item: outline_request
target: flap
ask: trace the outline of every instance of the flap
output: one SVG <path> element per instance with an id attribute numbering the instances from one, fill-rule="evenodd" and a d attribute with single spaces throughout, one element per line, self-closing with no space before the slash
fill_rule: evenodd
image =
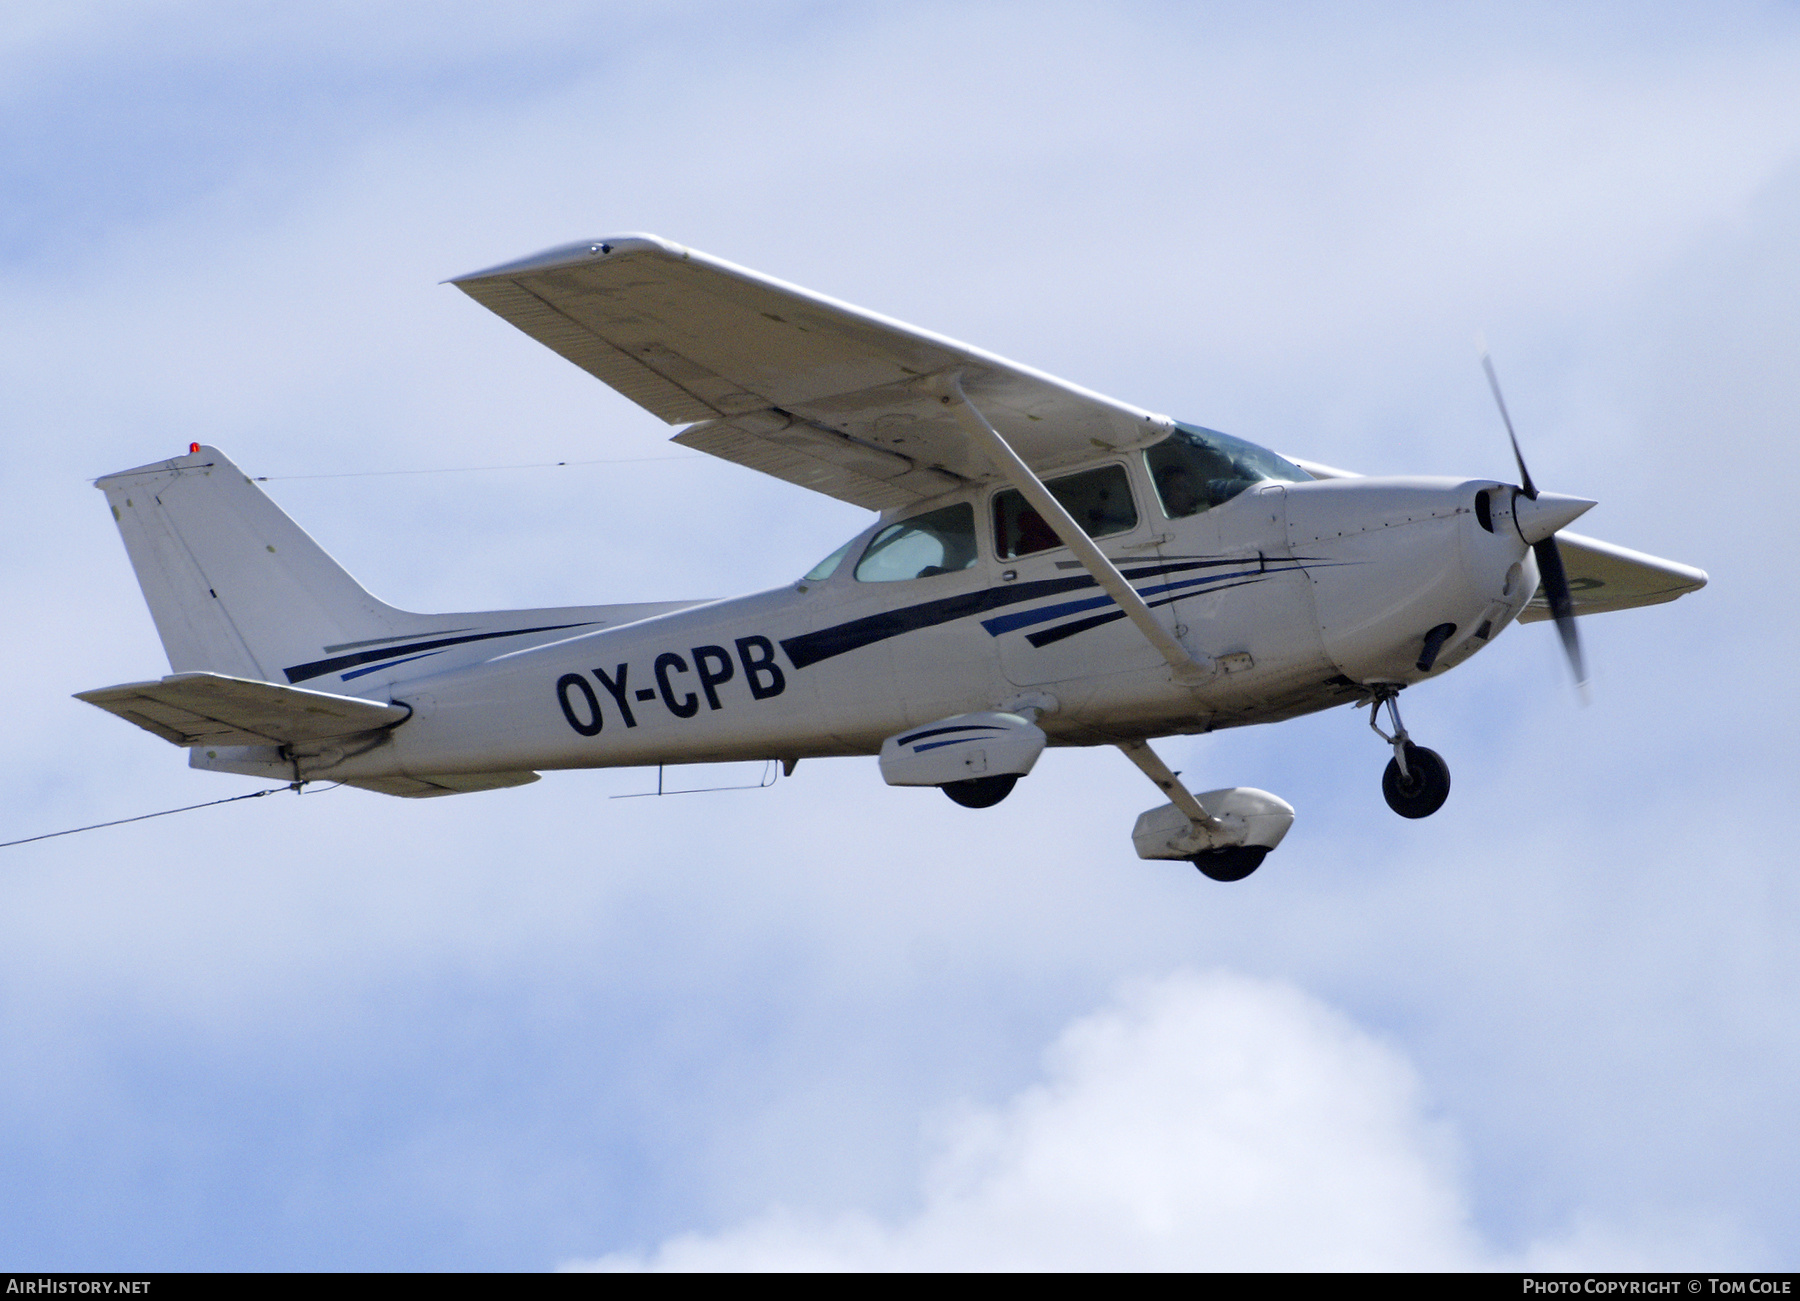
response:
<path id="1" fill-rule="evenodd" d="M 949 492 L 968 481 L 958 475 L 920 466 L 909 458 L 855 440 L 824 427 L 768 411 L 741 417 L 703 422 L 683 430 L 671 440 L 793 483 L 873 510 L 884 511 Z"/>
<path id="2" fill-rule="evenodd" d="M 669 423 L 708 422 L 678 435 L 676 441 L 874 510 L 909 504 L 967 482 L 994 479 L 998 474 L 952 419 L 934 385 L 934 377 L 958 371 L 966 393 L 1032 468 L 1042 473 L 1091 460 L 1097 453 L 1145 446 L 1170 432 L 1171 421 L 939 335 L 833 300 L 650 236 L 626 236 L 573 244 L 454 280 L 459 289 Z"/>
<path id="3" fill-rule="evenodd" d="M 89 702 L 180 746 L 227 745 L 307 744 L 395 726 L 412 714 L 408 707 L 217 674 L 198 672 L 171 675 L 158 681 L 128 684 L 78 693 L 75 698 Z"/>

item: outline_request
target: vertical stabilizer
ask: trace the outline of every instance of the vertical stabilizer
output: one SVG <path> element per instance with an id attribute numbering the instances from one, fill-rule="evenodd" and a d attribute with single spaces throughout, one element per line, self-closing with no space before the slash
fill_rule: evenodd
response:
<path id="1" fill-rule="evenodd" d="M 174 672 L 202 671 L 284 683 L 283 666 L 318 658 L 320 645 L 372 642 L 412 632 L 417 618 L 376 600 L 218 450 L 203 446 L 193 454 L 105 476 L 95 484 L 105 492 Z"/>

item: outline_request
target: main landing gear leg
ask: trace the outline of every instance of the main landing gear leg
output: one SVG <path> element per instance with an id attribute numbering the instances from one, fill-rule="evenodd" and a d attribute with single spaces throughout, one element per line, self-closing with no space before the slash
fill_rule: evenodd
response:
<path id="1" fill-rule="evenodd" d="M 1413 744 L 1402 722 L 1397 707 L 1398 685 L 1385 684 L 1372 687 L 1369 724 L 1372 730 L 1392 747 L 1394 755 L 1384 773 L 1382 783 L 1383 794 L 1390 808 L 1401 816 L 1414 819 L 1427 817 L 1439 810 L 1446 800 L 1450 789 L 1450 777 L 1447 764 L 1435 751 Z M 1387 709 L 1393 730 L 1391 734 L 1382 730 L 1378 720 L 1383 706 Z"/>

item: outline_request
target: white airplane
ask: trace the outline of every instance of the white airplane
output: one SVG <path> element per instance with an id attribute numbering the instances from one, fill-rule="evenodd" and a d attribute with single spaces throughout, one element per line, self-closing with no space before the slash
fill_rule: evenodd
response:
<path id="1" fill-rule="evenodd" d="M 1355 701 L 1391 752 L 1382 787 L 1393 810 L 1412 819 L 1436 812 L 1450 789 L 1445 763 L 1409 738 L 1396 707 L 1400 690 L 1463 663 L 1515 620 L 1556 619 L 1578 680 L 1583 676 L 1574 617 L 1671 600 L 1706 583 L 1702 571 L 1560 530 L 1594 503 L 1537 491 L 1519 456 L 1520 485 L 1487 479 L 1358 477 L 1131 406 L 996 356 L 647 235 L 567 245 L 452 281 L 471 297 L 680 430 L 674 441 L 879 512 L 876 520 L 791 585 L 737 599 L 426 615 L 391 608 L 370 594 L 213 447 L 100 478 L 174 672 L 78 696 L 189 750 L 192 767 L 301 783 L 323 779 L 406 797 L 520 786 L 544 770 L 780 759 L 876 754 L 888 784 L 937 787 L 968 808 L 997 804 L 1050 745 L 1118 747 L 1169 801 L 1139 816 L 1132 838 L 1140 857 L 1191 861 L 1217 881 L 1247 877 L 1288 832 L 1295 810 L 1274 795 L 1244 787 L 1193 794 L 1150 749 L 1151 738 L 1278 721 Z"/>

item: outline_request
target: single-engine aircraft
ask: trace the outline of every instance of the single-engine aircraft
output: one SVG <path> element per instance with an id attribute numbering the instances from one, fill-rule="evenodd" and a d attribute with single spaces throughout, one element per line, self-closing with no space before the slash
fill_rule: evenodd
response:
<path id="1" fill-rule="evenodd" d="M 1191 861 L 1213 880 L 1243 879 L 1283 840 L 1295 811 L 1275 795 L 1244 787 L 1193 793 L 1150 748 L 1152 738 L 1279 721 L 1355 701 L 1391 754 L 1382 783 L 1388 804 L 1409 819 L 1433 814 L 1449 794 L 1448 767 L 1401 725 L 1398 693 L 1468 660 L 1516 620 L 1555 619 L 1578 681 L 1583 675 L 1575 617 L 1671 600 L 1706 583 L 1703 571 L 1561 531 L 1595 503 L 1537 490 L 1512 439 L 1521 480 L 1356 476 L 1141 409 L 946 338 L 644 234 L 579 242 L 452 280 L 469 296 L 679 430 L 673 441 L 878 512 L 877 520 L 787 587 L 721 600 L 418 615 L 383 604 L 363 588 L 214 447 L 100 478 L 171 664 L 171 675 L 78 695 L 188 750 L 192 767 L 299 783 L 326 779 L 396 796 L 431 796 L 523 785 L 543 770 L 764 760 L 875 754 L 888 784 L 937 788 L 971 809 L 998 804 L 1050 745 L 1117 747 L 1168 801 L 1138 817 L 1132 840 L 1140 857 Z"/>

